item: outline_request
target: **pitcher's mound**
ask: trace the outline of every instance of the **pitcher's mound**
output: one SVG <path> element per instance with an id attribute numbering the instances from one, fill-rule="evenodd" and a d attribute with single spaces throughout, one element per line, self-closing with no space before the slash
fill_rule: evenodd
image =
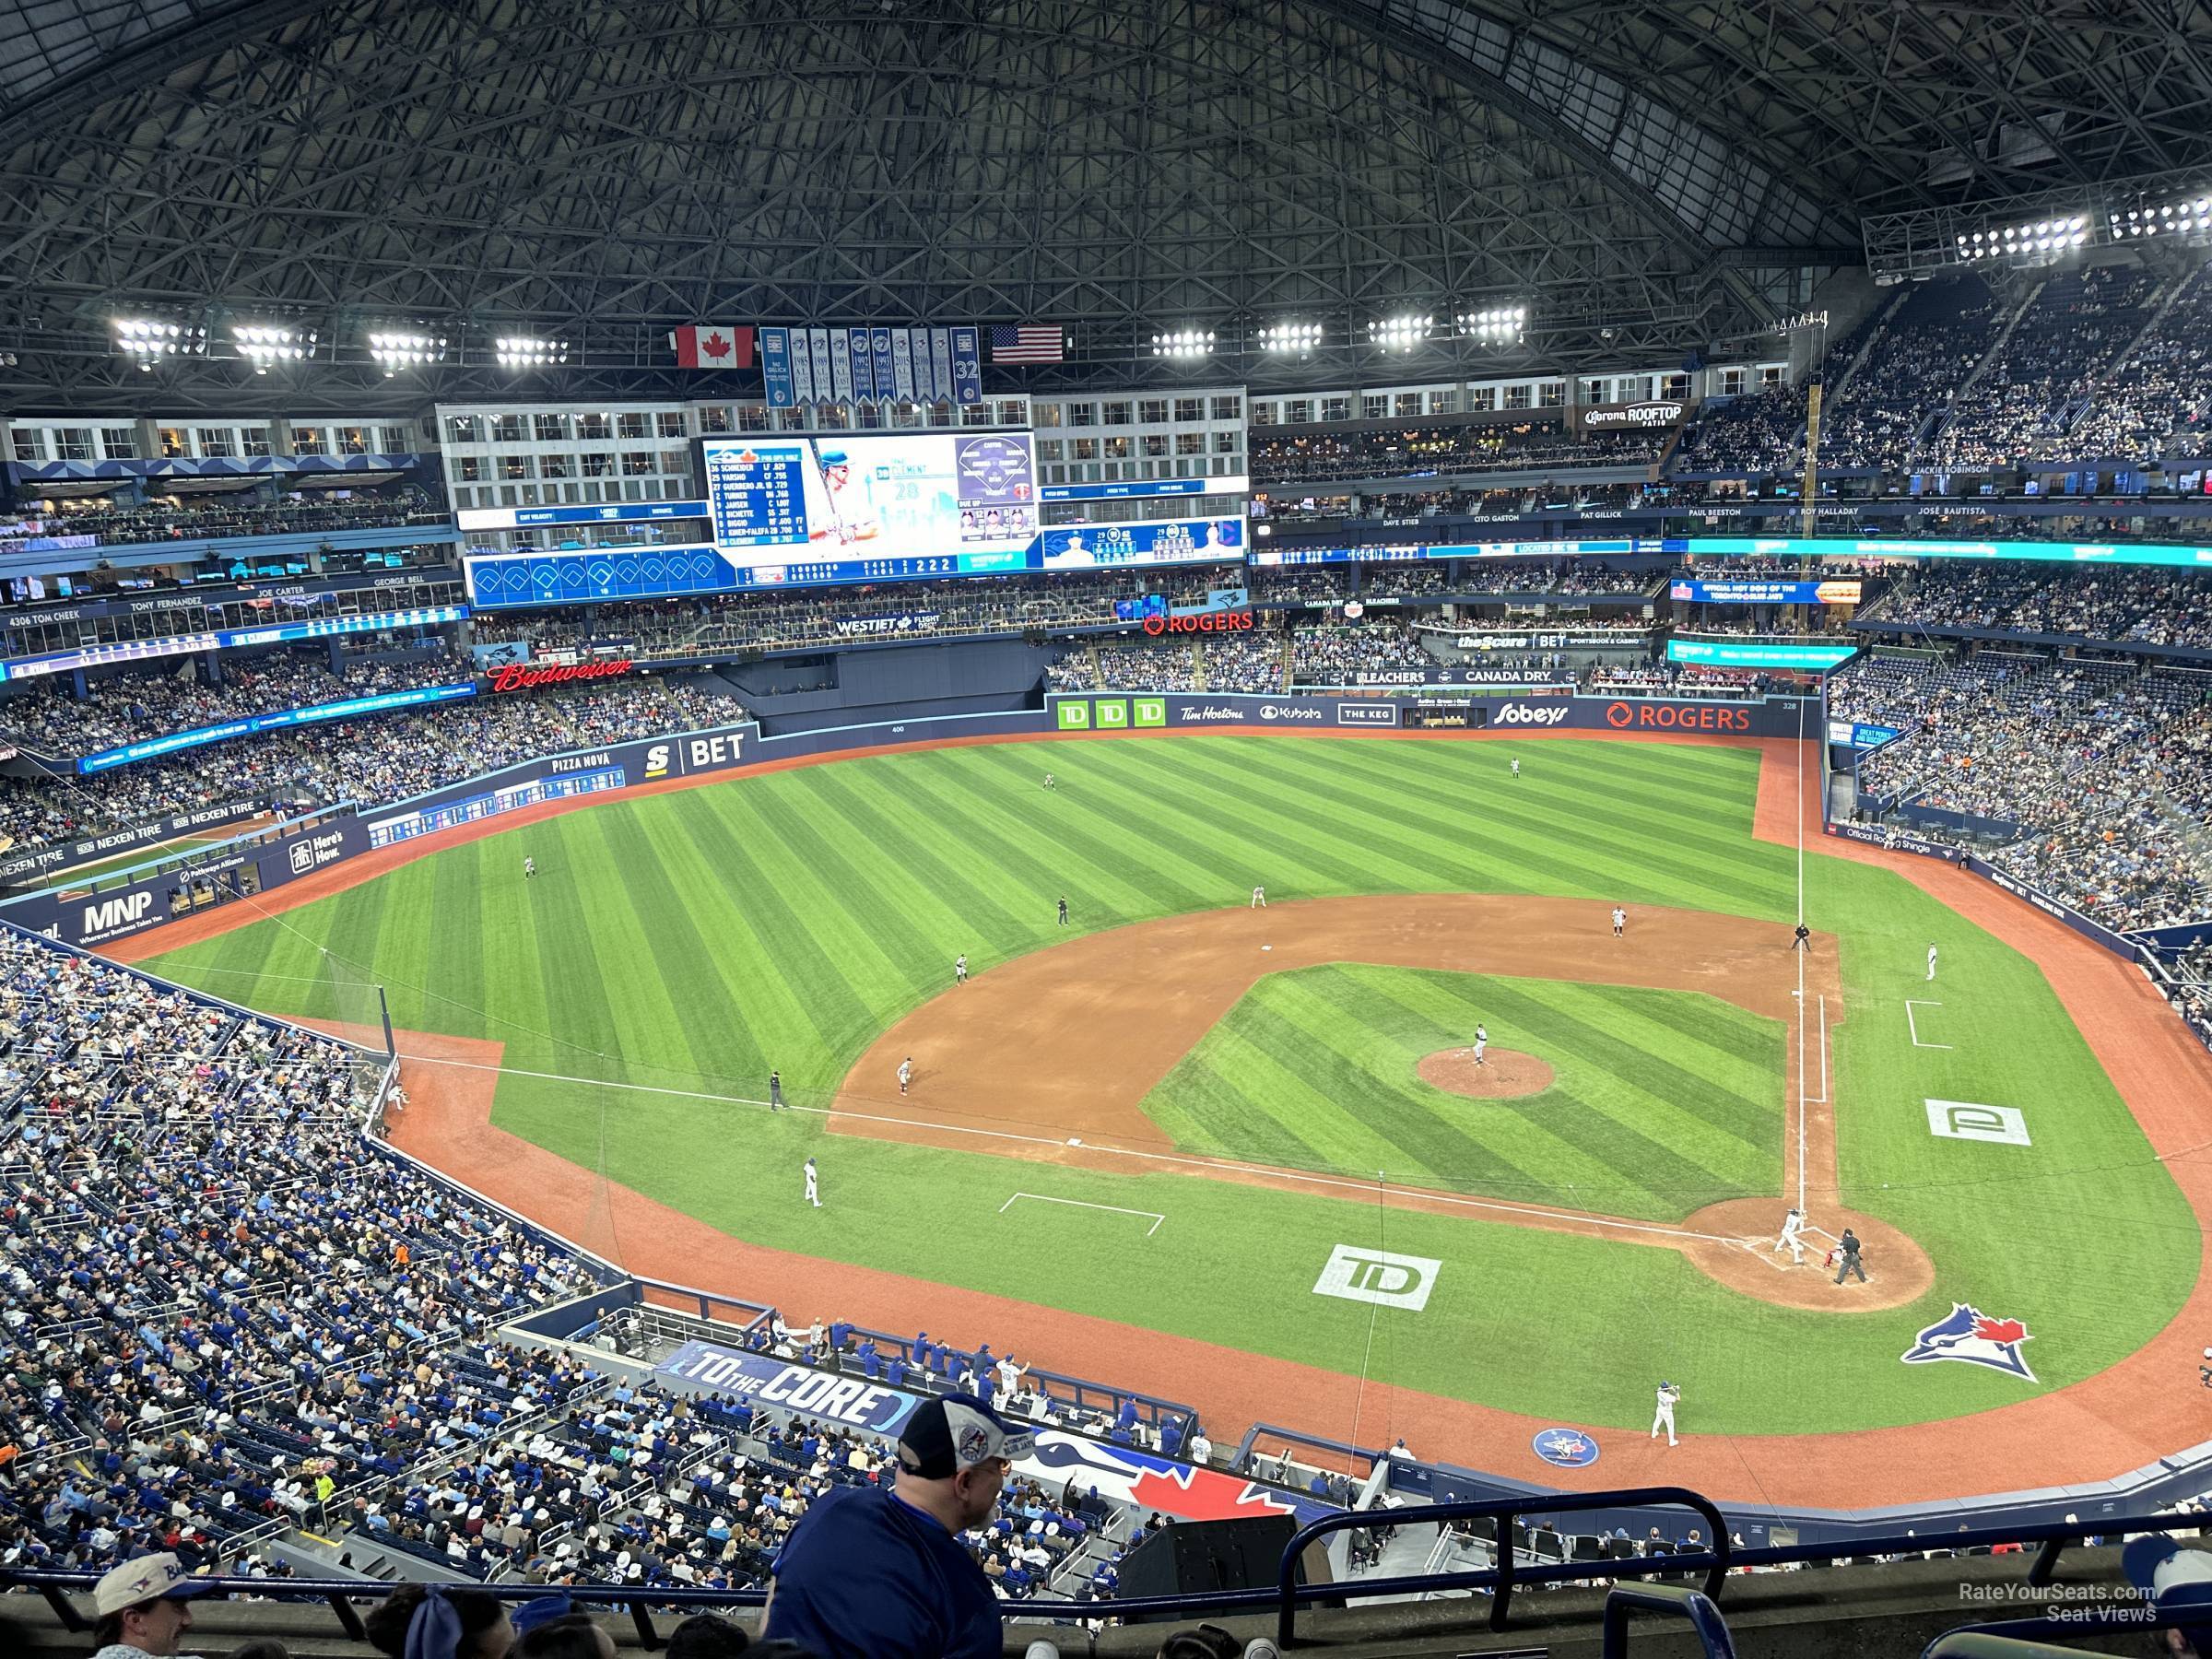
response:
<path id="1" fill-rule="evenodd" d="M 1476 1099 L 1502 1099 L 1531 1095 L 1549 1087 L 1555 1078 L 1552 1066 L 1534 1055 L 1493 1047 L 1487 1048 L 1483 1065 L 1476 1065 L 1471 1048 L 1453 1048 L 1433 1053 L 1419 1060 L 1417 1070 L 1420 1079 L 1435 1088 Z"/>

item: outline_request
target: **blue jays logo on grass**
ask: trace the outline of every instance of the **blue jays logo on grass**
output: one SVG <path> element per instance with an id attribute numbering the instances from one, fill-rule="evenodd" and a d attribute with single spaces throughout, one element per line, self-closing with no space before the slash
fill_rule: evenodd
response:
<path id="1" fill-rule="evenodd" d="M 1558 1466 L 1572 1468 L 1587 1467 L 1597 1461 L 1601 1452 L 1595 1440 L 1581 1431 L 1553 1427 L 1539 1432 L 1533 1439 L 1532 1445 L 1535 1454 L 1546 1462 Z"/>
<path id="2" fill-rule="evenodd" d="M 1954 1303 L 1950 1315 L 1920 1330 L 1912 1346 L 1900 1359 L 1907 1364 L 1956 1360 L 1985 1366 L 2033 1382 L 2037 1380 L 2020 1354 L 2020 1345 L 2032 1338 L 2022 1321 L 1987 1317 L 1970 1305 Z"/>

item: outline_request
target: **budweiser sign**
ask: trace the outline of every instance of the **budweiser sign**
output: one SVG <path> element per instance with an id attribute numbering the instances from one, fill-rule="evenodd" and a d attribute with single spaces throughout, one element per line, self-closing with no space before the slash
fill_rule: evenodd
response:
<path id="1" fill-rule="evenodd" d="M 609 660 L 548 666 L 527 664 L 510 664 L 494 668 L 488 679 L 488 691 L 494 693 L 508 692 L 563 682 L 601 679 L 627 675 L 635 665 L 629 657 Z"/>

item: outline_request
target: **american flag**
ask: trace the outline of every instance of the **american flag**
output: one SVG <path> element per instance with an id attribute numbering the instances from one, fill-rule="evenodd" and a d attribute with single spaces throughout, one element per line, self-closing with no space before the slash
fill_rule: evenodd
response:
<path id="1" fill-rule="evenodd" d="M 993 363 L 1057 363 L 1064 360 L 1064 329 L 1059 325 L 994 326 L 990 331 L 990 353 Z"/>

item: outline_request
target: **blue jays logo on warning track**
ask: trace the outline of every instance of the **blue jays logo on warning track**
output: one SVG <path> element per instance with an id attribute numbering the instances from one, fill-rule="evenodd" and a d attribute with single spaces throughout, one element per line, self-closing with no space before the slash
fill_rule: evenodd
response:
<path id="1" fill-rule="evenodd" d="M 2020 1354 L 2020 1345 L 2032 1338 L 2022 1321 L 1987 1317 L 1970 1305 L 1954 1303 L 1950 1314 L 1919 1331 L 1912 1348 L 1900 1357 L 1905 1364 L 1956 1360 L 1985 1366 L 2032 1382 L 2037 1380 Z"/>
<path id="2" fill-rule="evenodd" d="M 1578 1430 L 1552 1427 L 1541 1431 L 1533 1438 L 1532 1446 L 1538 1458 L 1557 1466 L 1573 1468 L 1588 1467 L 1598 1460 L 1600 1450 L 1594 1439 Z"/>

